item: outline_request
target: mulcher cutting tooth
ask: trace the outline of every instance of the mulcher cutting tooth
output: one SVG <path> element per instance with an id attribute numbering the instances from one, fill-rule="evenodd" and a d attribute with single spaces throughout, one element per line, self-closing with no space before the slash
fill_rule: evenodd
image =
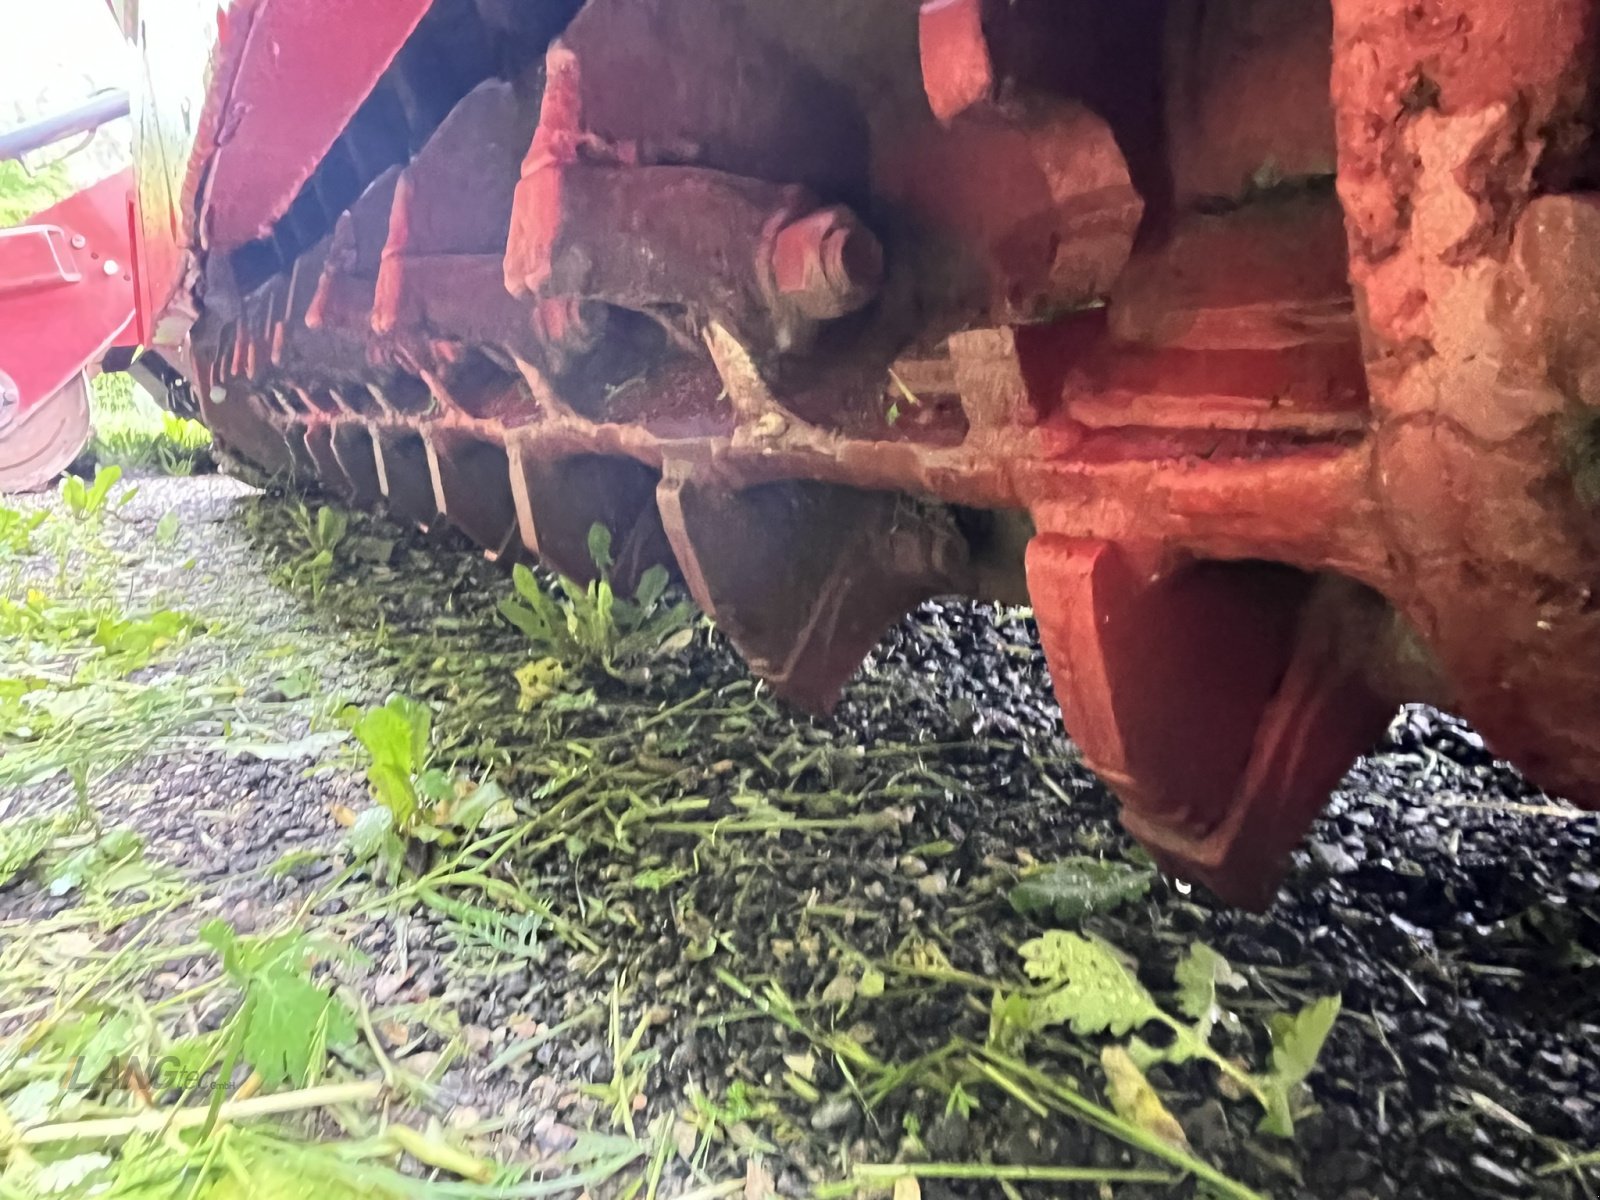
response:
<path id="1" fill-rule="evenodd" d="M 757 673 L 786 698 L 816 713 L 831 712 L 845 683 L 892 624 L 927 598 L 970 590 L 971 571 L 966 544 L 945 509 L 920 505 L 894 494 L 805 481 L 763 484 L 734 492 L 669 473 L 657 493 L 665 530 L 691 593 Z"/>
<path id="2" fill-rule="evenodd" d="M 582 454 L 548 458 L 514 437 L 508 442 L 510 482 L 523 546 L 551 568 L 583 583 L 595 579 L 598 569 L 590 553 L 589 536 L 595 525 L 602 525 L 613 535 L 611 579 L 621 593 L 629 595 L 643 571 L 657 564 L 676 569 L 655 502 L 659 473 L 632 459 L 598 454 Z"/>
<path id="3" fill-rule="evenodd" d="M 333 445 L 334 423 L 325 420 L 309 422 L 305 427 L 304 440 L 306 451 L 315 467 L 317 477 L 321 484 L 346 501 L 353 501 L 355 497 L 355 487 L 344 471 Z"/>
<path id="4" fill-rule="evenodd" d="M 429 430 L 425 438 L 432 475 L 438 486 L 437 504 L 442 513 L 495 560 L 519 547 L 519 530 L 506 449 L 502 443 L 465 430 L 440 427 Z"/>
<path id="5" fill-rule="evenodd" d="M 352 502 L 361 508 L 372 509 L 381 503 L 383 495 L 373 437 L 370 429 L 363 421 L 346 420 L 333 424 L 331 438 L 332 450 L 342 473 L 349 483 Z"/>
<path id="6" fill-rule="evenodd" d="M 389 509 L 394 515 L 417 524 L 426 531 L 435 525 L 441 515 L 430 456 L 422 435 L 409 427 L 389 425 L 374 425 L 373 429 L 380 486 Z"/>
<path id="7" fill-rule="evenodd" d="M 245 381 L 212 384 L 209 394 L 202 393 L 200 402 L 202 419 L 224 443 L 270 474 L 288 476 L 294 472 L 295 464 L 285 433 L 265 416 L 258 402 L 251 394 Z"/>
<path id="8" fill-rule="evenodd" d="M 426 357 L 441 339 L 477 345 L 502 345 L 522 360 L 541 361 L 541 353 L 533 334 L 527 305 L 505 292 L 503 258 L 512 219 L 512 201 L 522 157 L 533 135 L 536 115 L 507 82 L 491 81 L 479 85 L 456 105 L 397 180 L 376 279 L 370 326 L 377 335 L 412 344 Z"/>
<path id="9" fill-rule="evenodd" d="M 304 320 L 307 326 L 365 334 L 370 325 L 383 246 L 387 242 L 390 214 L 402 168 L 395 166 L 378 176 L 335 224 L 324 265 Z"/>
<path id="10" fill-rule="evenodd" d="M 1315 576 L 1273 563 L 1164 562 L 1152 551 L 1047 534 L 1034 538 L 1027 555 L 1030 594 L 1067 728 L 1088 762 L 1119 794 L 1123 822 L 1172 875 L 1204 883 L 1229 902 L 1257 909 L 1271 902 L 1290 855 L 1348 767 L 1382 735 L 1398 703 L 1376 680 L 1372 664 L 1384 658 L 1392 613 L 1377 596 L 1344 579 Z"/>

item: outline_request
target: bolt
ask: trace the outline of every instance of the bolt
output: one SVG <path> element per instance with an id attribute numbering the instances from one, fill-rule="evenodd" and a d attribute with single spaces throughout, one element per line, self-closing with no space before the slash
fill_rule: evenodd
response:
<path id="1" fill-rule="evenodd" d="M 86 238 L 80 234 L 76 234 L 71 239 L 71 246 L 75 249 L 83 249 L 87 244 Z"/>
<path id="2" fill-rule="evenodd" d="M 115 260 L 107 259 L 103 265 L 103 271 L 106 276 L 114 276 L 120 272 L 120 266 Z"/>
<path id="3" fill-rule="evenodd" d="M 838 318 L 861 309 L 877 294 L 882 284 L 884 267 L 882 245 L 848 208 L 836 206 L 818 210 L 783 227 L 773 239 L 768 257 L 775 289 L 803 315 L 819 321 Z"/>

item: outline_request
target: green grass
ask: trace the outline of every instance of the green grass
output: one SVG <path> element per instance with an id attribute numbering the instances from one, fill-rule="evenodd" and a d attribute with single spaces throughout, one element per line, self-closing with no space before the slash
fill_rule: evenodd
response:
<path id="1" fill-rule="evenodd" d="M 174 475 L 192 475 L 209 453 L 210 433 L 199 423 L 163 411 L 126 373 L 101 374 L 94 381 L 91 402 L 92 437 L 88 451 L 98 463 Z"/>
<path id="2" fill-rule="evenodd" d="M 146 853 L 140 832 L 115 824 L 99 787 L 116 767 L 184 740 L 191 752 L 216 736 L 192 731 L 197 720 L 248 733 L 232 669 L 248 675 L 231 646 L 208 667 L 175 662 L 187 646 L 223 636 L 217 625 L 134 601 L 118 555 L 103 540 L 105 521 L 127 490 L 103 467 L 104 496 L 80 516 L 56 507 L 38 517 L 0 506 L 0 897 L 0 1199 L 41 1200 L 98 1195 L 193 1200 L 359 1200 L 491 1200 L 607 1188 L 653 1198 L 671 1124 L 660 1118 L 650 1139 L 583 1133 L 570 1149 L 535 1162 L 501 1164 L 473 1148 L 490 1123 L 446 1129 L 409 1099 L 429 1096 L 430 1083 L 384 1050 L 374 1027 L 394 1014 L 344 979 L 361 967 L 352 927 L 318 911 L 350 872 L 248 934 L 217 918 L 216 891 Z M 421 901 L 448 911 L 458 941 L 489 961 L 543 956 L 543 931 L 597 954 L 601 947 L 511 880 L 486 873 L 480 842 L 405 884 Z"/>
<path id="3" fill-rule="evenodd" d="M 68 178 L 64 163 L 55 160 L 31 171 L 19 161 L 0 162 L 0 227 L 18 224 L 69 195 L 75 190 Z"/>

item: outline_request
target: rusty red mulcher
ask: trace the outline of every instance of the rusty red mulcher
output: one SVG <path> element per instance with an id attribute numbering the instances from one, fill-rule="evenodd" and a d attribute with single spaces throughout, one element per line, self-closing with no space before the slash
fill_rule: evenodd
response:
<path id="1" fill-rule="evenodd" d="M 1329 790 L 1405 700 L 1456 709 L 1544 789 L 1600 807 L 1600 46 L 1600 0 L 931 0 L 918 10 L 898 0 L 247 0 L 146 4 L 115 4 L 148 69 L 137 94 L 136 338 L 235 455 L 422 524 L 450 521 L 497 556 L 532 556 L 581 577 L 592 523 L 613 529 L 624 568 L 669 564 L 764 679 L 799 704 L 825 710 L 887 626 L 924 598 L 954 593 L 1033 605 L 1070 734 L 1122 799 L 1125 822 L 1166 868 L 1241 904 L 1264 905 Z"/>

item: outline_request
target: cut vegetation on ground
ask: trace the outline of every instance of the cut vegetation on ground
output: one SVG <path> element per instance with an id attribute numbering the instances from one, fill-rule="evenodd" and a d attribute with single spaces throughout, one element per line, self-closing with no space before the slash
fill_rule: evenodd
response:
<path id="1" fill-rule="evenodd" d="M 210 433 L 201 423 L 164 411 L 125 373 L 101 374 L 94 379 L 91 400 L 92 438 L 83 458 L 90 471 L 94 465 L 115 465 L 125 471 L 153 471 L 168 475 L 191 475 L 210 467 Z"/>
<path id="2" fill-rule="evenodd" d="M 606 579 L 580 589 L 315 502 L 258 495 L 224 478 L 121 481 L 109 472 L 0 514 L 0 1196 L 235 1196 L 1118 1196 L 1333 1197 L 1593 1195 L 1600 1128 L 1591 998 L 1600 979 L 1596 821 L 1536 794 L 1460 726 L 1421 709 L 1401 715 L 1386 751 L 1353 771 L 1271 915 L 1234 914 L 1156 873 L 1113 823 L 1114 805 L 1062 739 L 1026 614 L 930 604 L 893 634 L 827 723 L 795 716 L 750 679 L 659 573 L 620 596 Z M 590 548 L 604 574 L 610 539 L 597 529 Z"/>

